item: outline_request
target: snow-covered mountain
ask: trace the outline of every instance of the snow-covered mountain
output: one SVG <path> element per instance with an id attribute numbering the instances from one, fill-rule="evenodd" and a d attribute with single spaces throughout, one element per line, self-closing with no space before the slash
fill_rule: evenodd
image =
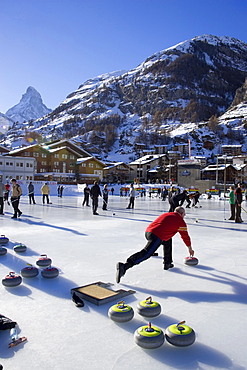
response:
<path id="1" fill-rule="evenodd" d="M 52 110 L 46 107 L 43 102 L 40 93 L 34 88 L 30 86 L 27 88 L 26 93 L 22 95 L 20 102 L 16 105 L 8 110 L 5 115 L 10 118 L 12 121 L 21 123 L 30 121 L 31 120 L 35 120 L 46 115 L 52 111 Z"/>
<path id="2" fill-rule="evenodd" d="M 230 119 L 226 119 L 229 107 L 233 112 L 237 104 L 243 104 L 243 94 L 239 93 L 239 89 L 243 88 L 247 74 L 247 44 L 234 38 L 205 35 L 196 37 L 154 54 L 132 70 L 109 73 L 91 79 L 83 83 L 77 90 L 73 92 L 54 110 L 49 114 L 32 122 L 16 125 L 14 130 L 9 130 L 4 142 L 13 144 L 16 139 L 24 136 L 26 130 L 35 131 L 48 140 L 65 137 L 73 138 L 89 151 L 100 153 L 103 159 L 119 160 L 119 155 L 126 161 L 135 156 L 134 145 L 138 142 L 144 143 L 148 149 L 155 144 L 166 144 L 171 148 L 178 143 L 186 143 L 190 138 L 192 145 L 192 154 L 209 155 L 204 146 L 205 141 L 213 141 L 217 152 L 220 143 L 234 143 L 234 140 L 246 144 L 245 115 L 232 125 Z M 239 135 L 232 135 L 233 129 Z M 218 119 L 222 114 L 226 115 Z"/>

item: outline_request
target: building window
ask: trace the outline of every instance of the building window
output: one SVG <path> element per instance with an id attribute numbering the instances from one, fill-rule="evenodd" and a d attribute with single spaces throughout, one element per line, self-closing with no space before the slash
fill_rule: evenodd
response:
<path id="1" fill-rule="evenodd" d="M 26 167 L 29 167 L 29 163 L 26 163 Z"/>
<path id="2" fill-rule="evenodd" d="M 68 155 L 67 157 L 67 154 L 62 154 L 62 158 L 65 159 L 67 159 Z"/>
<path id="3" fill-rule="evenodd" d="M 74 155 L 70 155 L 70 159 L 74 159 L 76 157 Z"/>
<path id="4" fill-rule="evenodd" d="M 54 158 L 59 158 L 59 154 L 54 154 Z"/>
<path id="5" fill-rule="evenodd" d="M 70 163 L 70 167 L 74 167 L 76 165 L 74 163 Z"/>
<path id="6" fill-rule="evenodd" d="M 42 157 L 45 158 L 47 157 L 47 154 L 46 153 L 42 153 Z"/>
<path id="7" fill-rule="evenodd" d="M 21 161 L 20 166 L 21 167 L 23 167 L 23 163 Z"/>
<path id="8" fill-rule="evenodd" d="M 0 162 L 0 165 L 2 165 L 2 162 Z"/>
<path id="9" fill-rule="evenodd" d="M 19 162 L 16 162 L 16 167 L 19 167 L 20 166 Z"/>
<path id="10" fill-rule="evenodd" d="M 30 152 L 24 152 L 24 156 L 30 156 Z"/>
<path id="11" fill-rule="evenodd" d="M 82 167 L 86 167 L 86 163 L 82 163 L 81 165 Z"/>
<path id="12" fill-rule="evenodd" d="M 42 165 L 46 165 L 48 163 L 46 161 L 42 161 Z"/>
<path id="13" fill-rule="evenodd" d="M 33 164 L 31 163 L 30 162 L 29 167 L 33 167 Z"/>
<path id="14" fill-rule="evenodd" d="M 98 164 L 96 164 L 96 168 L 100 168 L 100 165 Z"/>
<path id="15" fill-rule="evenodd" d="M 72 170 L 68 170 L 68 173 L 74 173 L 74 171 Z"/>
<path id="16" fill-rule="evenodd" d="M 89 163 L 89 167 L 92 168 L 94 167 L 94 164 L 93 163 Z"/>
<path id="17" fill-rule="evenodd" d="M 59 166 L 59 162 L 57 161 L 55 162 L 54 163 L 55 166 Z"/>
<path id="18" fill-rule="evenodd" d="M 59 173 L 60 171 L 60 170 L 56 168 L 52 170 L 54 171 L 53 172 Z"/>
<path id="19" fill-rule="evenodd" d="M 42 169 L 41 167 L 40 172 L 46 172 L 46 171 L 43 167 Z"/>
<path id="20" fill-rule="evenodd" d="M 39 153 L 35 152 L 33 154 L 34 157 L 39 157 Z"/>

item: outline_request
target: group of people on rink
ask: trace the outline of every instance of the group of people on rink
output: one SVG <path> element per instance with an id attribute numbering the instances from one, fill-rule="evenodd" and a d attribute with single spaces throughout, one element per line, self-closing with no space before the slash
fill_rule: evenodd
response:
<path id="1" fill-rule="evenodd" d="M 22 211 L 19 208 L 20 197 L 23 195 L 22 187 L 17 183 L 17 179 L 12 178 L 9 185 L 9 183 L 4 184 L 0 180 L 0 215 L 4 215 L 4 201 L 10 206 L 10 202 L 13 208 L 13 214 L 12 219 L 16 219 L 22 215 Z M 51 204 L 49 199 L 50 189 L 48 183 L 44 183 L 40 190 L 41 190 L 43 204 L 48 203 L 46 204 Z M 34 190 L 35 192 L 34 186 L 32 182 L 30 182 L 27 189 L 28 190 L 29 204 L 36 204 L 34 196 Z"/>
<path id="2" fill-rule="evenodd" d="M 241 211 L 242 207 L 241 205 L 243 200 L 242 191 L 242 184 L 238 182 L 236 190 L 234 186 L 230 186 L 229 201 L 230 206 L 230 210 L 231 214 L 229 220 L 235 220 L 236 223 L 242 223 L 243 221 L 241 217 Z"/>

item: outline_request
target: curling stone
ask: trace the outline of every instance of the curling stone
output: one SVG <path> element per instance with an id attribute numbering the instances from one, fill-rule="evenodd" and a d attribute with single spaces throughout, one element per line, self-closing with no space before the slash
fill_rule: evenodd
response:
<path id="1" fill-rule="evenodd" d="M 21 273 L 22 277 L 27 278 L 29 278 L 36 277 L 39 273 L 38 267 L 37 269 L 36 267 L 31 265 L 32 264 L 27 264 L 27 266 L 23 268 L 22 267 Z"/>
<path id="2" fill-rule="evenodd" d="M 197 265 L 198 263 L 198 259 L 196 257 L 188 256 L 190 257 L 185 257 L 184 260 L 184 264 L 189 265 Z"/>
<path id="3" fill-rule="evenodd" d="M 27 248 L 24 244 L 20 243 L 18 244 L 16 244 L 13 248 L 16 253 L 21 253 L 26 252 Z"/>
<path id="4" fill-rule="evenodd" d="M 59 272 L 57 268 L 55 267 L 50 266 L 46 268 L 41 271 L 41 273 L 42 277 L 52 279 L 50 278 L 54 278 L 58 276 L 59 274 Z"/>
<path id="5" fill-rule="evenodd" d="M 148 324 L 148 325 L 140 327 L 135 331 L 134 335 L 134 339 L 136 343 L 137 344 L 141 347 L 147 349 L 153 349 L 158 348 L 164 344 L 165 339 L 163 331 L 159 328 L 151 325 L 151 323 Z"/>
<path id="6" fill-rule="evenodd" d="M 36 262 L 36 266 L 37 265 L 41 267 L 47 267 L 51 265 L 52 261 L 50 258 L 48 258 L 46 254 L 42 254 L 38 259 Z"/>
<path id="7" fill-rule="evenodd" d="M 170 325 L 170 326 L 166 328 L 165 335 L 167 341 L 171 344 L 175 346 L 181 347 L 185 347 L 190 345 L 194 343 L 195 339 L 195 333 L 193 329 L 186 325 L 184 325 L 185 321 L 179 322 L 181 323 Z"/>
<path id="8" fill-rule="evenodd" d="M 9 274 L 4 277 L 6 278 L 2 279 L 2 284 L 7 287 L 12 287 L 17 286 L 21 284 L 22 280 L 21 276 L 17 274 L 14 272 L 9 272 Z"/>
<path id="9" fill-rule="evenodd" d="M 146 299 L 146 300 L 139 302 L 139 304 L 137 306 L 137 311 L 141 316 L 148 317 L 155 317 L 159 315 L 161 311 L 161 307 L 159 303 L 152 300 L 151 296 L 147 298 Z"/>
<path id="10" fill-rule="evenodd" d="M 9 240 L 5 235 L 1 235 L 0 238 L 0 245 L 3 244 L 1 245 L 6 244 L 10 241 Z"/>
<path id="11" fill-rule="evenodd" d="M 0 245 L 0 255 L 5 255 L 7 253 L 7 249 L 5 248 Z"/>
<path id="12" fill-rule="evenodd" d="M 125 304 L 124 301 L 121 301 L 114 305 L 108 310 L 108 317 L 114 321 L 116 322 L 120 322 L 120 323 L 129 321 L 133 318 L 134 314 L 134 312 L 131 306 Z"/>

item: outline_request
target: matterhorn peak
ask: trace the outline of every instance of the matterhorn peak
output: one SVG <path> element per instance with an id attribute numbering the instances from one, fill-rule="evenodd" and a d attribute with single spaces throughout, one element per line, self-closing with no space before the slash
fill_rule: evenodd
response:
<path id="1" fill-rule="evenodd" d="M 51 112 L 51 109 L 47 108 L 43 103 L 40 93 L 33 87 L 29 86 L 27 89 L 25 94 L 23 94 L 21 99 L 19 103 L 11 108 L 6 112 L 6 116 L 10 118 L 15 122 L 21 123 L 40 118 Z"/>

